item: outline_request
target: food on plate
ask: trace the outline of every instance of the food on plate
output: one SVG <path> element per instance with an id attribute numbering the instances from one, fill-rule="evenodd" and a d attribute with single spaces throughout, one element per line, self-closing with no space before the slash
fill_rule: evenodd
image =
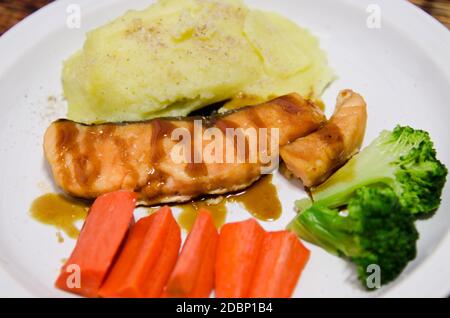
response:
<path id="1" fill-rule="evenodd" d="M 420 217 L 430 217 L 440 204 L 442 190 L 446 180 L 447 169 L 436 157 L 436 152 L 428 133 L 408 127 L 397 126 L 393 131 L 385 131 L 366 148 L 358 154 L 320 186 L 312 189 L 313 203 L 310 199 L 297 201 L 296 206 L 300 213 L 289 225 L 301 238 L 321 246 L 329 252 L 347 257 L 357 265 L 359 279 L 364 286 L 370 289 L 375 288 L 367 284 L 368 277 L 372 272 L 368 270 L 368 266 L 374 264 L 381 268 L 381 284 L 386 284 L 395 279 L 416 255 L 416 242 L 419 237 L 413 221 Z"/>
<path id="2" fill-rule="evenodd" d="M 224 224 L 227 217 L 229 207 L 227 203 L 236 203 L 245 208 L 245 210 L 255 218 L 262 221 L 271 222 L 279 219 L 282 214 L 282 206 L 278 196 L 277 187 L 272 182 L 273 175 L 269 174 L 261 177 L 261 178 L 245 190 L 223 196 L 217 196 L 207 197 L 197 200 L 181 204 L 177 206 L 181 211 L 177 219 L 181 227 L 186 230 L 190 231 L 194 223 L 200 209 L 204 208 L 210 211 L 215 225 L 218 229 Z"/>
<path id="3" fill-rule="evenodd" d="M 273 175 L 272 174 L 264 176 L 249 188 L 236 194 L 227 195 L 227 201 L 232 203 L 234 202 L 238 203 L 245 208 L 245 210 L 258 220 L 265 221 L 274 221 L 280 218 L 282 214 L 282 205 L 278 196 L 277 187 L 272 183 Z"/>
<path id="4" fill-rule="evenodd" d="M 356 266 L 359 280 L 369 291 L 396 279 L 416 254 L 419 235 L 415 225 L 417 218 L 432 216 L 439 205 L 448 170 L 439 160 L 428 132 L 397 126 L 393 131 L 385 131 L 359 154 L 367 123 L 366 104 L 362 96 L 350 90 L 341 91 L 337 99 L 335 112 L 328 122 L 317 100 L 335 76 L 318 41 L 311 33 L 278 14 L 247 8 L 241 0 L 159 0 L 144 11 L 131 11 L 111 22 L 88 33 L 84 46 L 64 63 L 62 75 L 64 93 L 68 103 L 68 119 L 53 122 L 44 135 L 44 152 L 56 184 L 69 195 L 83 199 L 95 199 L 72 254 L 61 270 L 55 287 L 84 296 L 112 298 L 131 297 L 198 298 L 209 297 L 212 291 L 220 298 L 278 298 L 291 296 L 309 259 L 310 252 L 298 238 L 306 240 L 333 254 L 347 258 Z M 279 218 L 282 206 L 270 176 L 245 192 L 238 193 L 277 168 L 280 155 L 289 173 L 302 180 L 312 197 L 296 202 L 297 215 L 284 231 L 268 232 L 254 219 L 222 225 L 226 219 L 226 202 L 240 203 L 254 216 L 267 222 Z M 135 205 L 160 205 L 166 203 L 181 203 L 180 224 L 189 231 L 182 248 L 181 229 L 167 205 L 134 223 Z M 52 195 L 35 201 L 33 212 L 50 205 L 53 211 L 33 214 L 64 229 L 65 221 L 50 222 L 44 217 L 58 209 L 53 205 L 42 204 L 59 197 Z M 182 117 L 211 104 L 220 109 L 208 117 Z M 381 275 L 371 283 L 371 266 L 378 266 Z M 72 221 L 69 228 L 77 233 Z"/>
<path id="5" fill-rule="evenodd" d="M 367 147 L 358 154 L 320 186 L 312 189 L 311 193 L 314 202 L 319 202 L 323 205 L 332 208 L 336 208 L 346 204 L 357 189 L 364 186 L 378 186 L 391 187 L 399 198 L 400 204 L 416 217 L 423 217 L 430 216 L 440 205 L 442 191 L 446 181 L 447 169 L 436 157 L 436 151 L 428 133 L 424 131 L 411 128 L 398 126 L 392 131 L 384 131 Z M 310 204 L 306 201 L 297 202 L 298 207 L 306 207 Z"/>
<path id="6" fill-rule="evenodd" d="M 252 280 L 252 274 L 256 268 L 258 255 L 265 237 L 265 231 L 256 220 L 250 219 L 246 221 L 226 224 L 221 228 L 217 250 L 215 269 L 215 293 L 217 298 L 244 298 L 248 297 Z"/>
<path id="7" fill-rule="evenodd" d="M 173 216 L 170 208 L 165 206 L 153 214 L 141 219 L 132 227 L 122 250 L 113 266 L 111 271 L 99 292 L 99 296 L 113 298 L 126 297 L 151 298 L 160 297 L 172 271 L 176 263 L 181 242 L 181 231 Z"/>
<path id="8" fill-rule="evenodd" d="M 257 265 L 254 272 L 250 289 L 248 296 L 251 298 L 286 298 L 291 297 L 300 277 L 301 273 L 309 259 L 310 252 L 298 239 L 295 234 L 290 231 L 279 231 L 275 232 L 270 232 L 266 233 L 258 258 Z"/>
<path id="9" fill-rule="evenodd" d="M 275 298 L 290 297 L 297 283 L 301 273 L 309 257 L 309 252 L 295 236 L 291 231 L 265 232 L 262 228 L 253 218 L 247 221 L 225 224 L 221 230 L 217 252 L 215 289 L 217 298 L 265 298 L 270 297 Z"/>
<path id="10" fill-rule="evenodd" d="M 112 265 L 113 261 L 133 219 L 133 212 L 135 208 L 136 200 L 134 193 L 124 191 L 118 191 L 100 196 L 94 203 L 91 208 L 75 247 L 70 257 L 64 265 L 56 282 L 56 287 L 66 291 L 89 297 L 96 297 L 99 289 Z"/>
<path id="11" fill-rule="evenodd" d="M 228 211 L 226 206 L 227 200 L 222 196 L 214 196 L 209 198 L 204 198 L 177 205 L 176 207 L 180 210 L 177 220 L 181 228 L 189 232 L 191 231 L 195 223 L 200 210 L 208 210 L 213 220 L 214 225 L 219 229 L 225 223 L 227 216 Z"/>
<path id="12" fill-rule="evenodd" d="M 82 202 L 61 194 L 48 193 L 35 199 L 32 203 L 30 209 L 30 213 L 34 220 L 45 224 L 54 226 L 58 230 L 57 234 L 58 240 L 61 244 L 64 240 L 60 232 L 61 230 L 70 238 L 76 239 L 80 233 L 76 223 L 85 220 L 90 206 L 87 202 Z"/>
<path id="13" fill-rule="evenodd" d="M 374 289 L 388 283 L 396 278 L 406 266 L 416 255 L 416 242 L 418 238 L 418 233 L 415 227 L 413 214 L 403 207 L 395 192 L 389 187 L 367 187 L 363 186 L 350 195 L 345 201 L 341 202 L 342 208 L 348 209 L 346 214 L 340 213 L 340 208 L 327 201 L 323 202 L 319 200 L 300 214 L 290 223 L 289 228 L 294 231 L 303 239 L 313 243 L 336 255 L 347 257 L 356 265 L 359 279 L 364 287 L 368 289 Z M 374 272 L 370 266 L 379 266 L 380 274 L 380 286 L 370 277 Z"/>
<path id="14" fill-rule="evenodd" d="M 219 101 L 234 99 L 234 105 L 247 105 L 250 99 L 256 104 L 274 97 L 294 92 L 313 98 L 319 97 L 324 89 L 335 77 L 328 65 L 325 53 L 320 49 L 318 40 L 308 31 L 278 14 L 249 9 L 239 0 L 214 0 L 210 1 L 194 0 L 161 0 L 143 11 L 131 11 L 111 22 L 88 33 L 83 48 L 65 62 L 62 74 L 64 93 L 69 105 L 68 118 L 77 122 L 92 123 L 136 121 L 169 116 L 184 116 L 195 110 Z"/>
<path id="15" fill-rule="evenodd" d="M 120 298 L 207 298 L 215 288 L 217 297 L 233 297 L 272 298 L 290 297 L 309 258 L 310 253 L 292 231 L 266 232 L 255 219 L 224 225 L 219 235 L 209 211 L 205 209 L 200 210 L 194 225 L 186 239 L 179 255 L 181 233 L 169 207 L 165 206 L 148 216 L 139 219 L 136 223 L 132 222 L 132 215 L 135 205 L 135 197 L 131 192 L 120 191 L 100 197 L 96 200 L 70 260 L 66 263 L 56 284 L 58 288 L 81 295 L 89 297 Z M 99 223 L 101 217 L 104 225 L 95 241 L 92 236 L 92 224 Z M 120 227 L 123 234 L 128 229 L 128 235 L 116 235 L 113 231 Z M 78 281 L 74 278 L 77 270 L 82 274 Z M 107 226 L 112 238 L 105 236 Z M 87 245 L 86 233 L 88 233 L 91 244 Z"/>
<path id="16" fill-rule="evenodd" d="M 239 151 L 227 151 L 227 145 L 236 145 L 235 138 L 226 134 L 227 128 L 259 129 L 266 128 L 269 135 L 274 128 L 278 133 L 278 143 L 270 145 L 277 148 L 315 131 L 325 123 L 325 117 L 318 107 L 296 94 L 290 94 L 256 106 L 243 108 L 222 116 L 196 119 L 202 119 L 199 131 L 202 142 L 197 142 L 195 130 L 195 118 L 179 119 L 158 119 L 146 122 L 117 124 L 107 124 L 88 126 L 65 120 L 53 122 L 44 136 L 44 149 L 46 158 L 50 165 L 56 183 L 65 191 L 74 196 L 84 198 L 94 198 L 102 194 L 123 189 L 137 192 L 139 202 L 150 204 L 187 201 L 198 196 L 208 194 L 221 194 L 244 189 L 260 178 L 262 167 L 271 168 L 261 159 L 263 155 L 273 155 L 278 160 L 277 152 L 268 147 L 256 152 L 257 157 L 254 163 L 249 160 L 238 160 Z M 233 154 L 232 162 L 227 161 L 227 155 L 220 163 L 202 160 L 195 163 L 195 154 L 205 153 L 208 148 L 217 143 L 214 138 L 207 140 L 204 133 L 207 128 L 215 128 L 222 140 L 218 153 Z M 176 163 L 172 156 L 182 138 L 174 139 L 172 134 L 176 128 L 184 128 L 189 134 L 188 141 L 193 148 L 187 162 Z M 267 136 L 266 141 L 272 140 L 272 136 Z M 265 143 L 260 140 L 256 144 Z"/>
<path id="17" fill-rule="evenodd" d="M 338 168 L 360 150 L 364 137 L 367 119 L 367 115 L 366 104 L 362 96 L 350 90 L 344 90 L 338 95 L 336 108 L 334 114 L 324 127 L 313 133 L 297 140 L 285 146 L 280 149 L 280 154 L 289 171 L 302 180 L 304 185 L 308 187 L 314 186 L 323 182 Z"/>
<path id="18" fill-rule="evenodd" d="M 208 298 L 212 291 L 214 286 L 214 274 L 216 251 L 219 236 L 212 219 L 210 212 L 202 208 L 199 212 L 193 227 L 184 244 L 174 269 L 171 274 L 163 295 L 164 297 L 183 298 Z"/>
<path id="19" fill-rule="evenodd" d="M 328 123 L 319 107 L 295 93 L 280 97 L 265 103 L 209 117 L 165 118 L 142 122 L 88 125 L 62 120 L 55 122 L 48 128 L 44 140 L 44 150 L 56 181 L 68 194 L 84 198 L 99 198 L 95 201 L 76 247 L 56 283 L 58 288 L 91 297 L 208 297 L 214 288 L 217 297 L 231 298 L 290 297 L 309 258 L 309 253 L 296 236 L 315 244 L 334 254 L 345 257 L 356 265 L 359 279 L 367 289 L 372 290 L 395 280 L 416 255 L 416 243 L 419 237 L 414 223 L 417 218 L 431 216 L 438 207 L 448 170 L 437 158 L 433 143 L 425 131 L 399 126 L 392 131 L 385 131 L 367 147 L 355 156 L 363 140 L 367 118 L 365 102 L 361 96 L 348 89 L 338 95 L 336 111 Z M 264 165 L 259 153 L 255 162 L 240 161 L 239 152 L 235 151 L 231 163 L 225 159 L 221 162 L 191 161 L 213 143 L 211 139 L 205 138 L 205 130 L 215 128 L 223 140 L 220 149 L 225 150 L 230 141 L 235 150 L 235 135 L 227 135 L 227 129 L 278 129 L 277 143 L 288 168 L 311 188 L 311 199 L 296 201 L 296 207 L 299 213 L 288 226 L 289 231 L 267 232 L 254 220 L 225 224 L 218 235 L 211 212 L 201 208 L 180 255 L 181 231 L 168 206 L 140 220 L 130 228 L 124 243 L 119 247 L 132 220 L 132 212 L 137 202 L 149 204 L 187 201 L 202 195 L 229 193 L 246 188 L 260 178 Z M 190 162 L 175 162 L 172 154 L 181 139 L 172 137 L 176 128 L 186 128 Z M 69 264 L 82 264 L 82 279 L 89 282 L 76 290 L 67 283 L 70 273 Z M 371 266 L 378 266 L 381 272 L 379 279 L 371 283 Z M 106 210 L 116 214 L 122 209 L 126 211 L 116 224 Z M 87 261 L 85 256 L 94 255 L 101 247 L 100 260 Z M 227 198 L 232 202 L 239 202 L 239 192 Z M 267 192 L 252 191 L 260 197 L 269 196 Z M 277 155 L 268 147 L 257 150 Z M 250 147 L 247 134 L 244 139 L 245 150 Z M 222 212 L 225 203 L 216 207 Z"/>

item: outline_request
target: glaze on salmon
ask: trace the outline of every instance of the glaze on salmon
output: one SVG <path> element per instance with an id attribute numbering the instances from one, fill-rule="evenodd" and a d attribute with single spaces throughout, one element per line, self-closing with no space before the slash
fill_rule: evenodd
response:
<path id="1" fill-rule="evenodd" d="M 66 120 L 60 120 L 51 124 L 44 137 L 44 149 L 46 158 L 51 168 L 55 182 L 68 194 L 83 198 L 96 198 L 102 194 L 122 189 L 135 191 L 138 195 L 140 203 L 151 205 L 164 203 L 188 201 L 196 197 L 208 194 L 221 194 L 244 189 L 260 178 L 262 164 L 259 160 L 253 163 L 209 163 L 205 162 L 191 163 L 175 163 L 169 155 L 178 141 L 172 139 L 172 132 L 177 128 L 184 128 L 192 132 L 195 119 L 201 119 L 204 128 L 217 127 L 226 136 L 226 128 L 279 128 L 279 145 L 281 146 L 314 132 L 325 124 L 326 118 L 317 106 L 295 94 L 290 94 L 259 105 L 248 107 L 217 117 L 200 118 L 192 117 L 177 119 L 157 119 L 145 122 L 95 125 L 89 126 Z M 193 154 L 204 149 L 191 149 Z M 203 141 L 202 147 L 208 146 L 208 141 Z"/>

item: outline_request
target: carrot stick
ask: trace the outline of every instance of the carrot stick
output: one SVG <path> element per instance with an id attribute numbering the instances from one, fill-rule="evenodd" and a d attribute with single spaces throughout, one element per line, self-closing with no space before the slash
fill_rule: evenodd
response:
<path id="1" fill-rule="evenodd" d="M 189 298 L 204 298 L 209 297 L 214 285 L 214 271 L 215 257 L 218 238 L 218 234 L 216 229 L 210 212 L 204 209 L 200 209 L 193 227 L 186 240 L 175 267 L 167 284 L 164 295 L 166 297 Z"/>
<path id="2" fill-rule="evenodd" d="M 205 298 L 209 297 L 214 287 L 215 268 L 216 254 L 218 241 L 219 237 L 217 231 L 215 236 L 214 234 L 214 239 L 210 239 L 205 255 L 205 259 L 202 263 L 196 285 L 189 297 L 194 298 Z"/>
<path id="3" fill-rule="evenodd" d="M 172 271 L 176 263 L 181 243 L 181 230 L 174 220 L 174 224 L 171 226 L 164 245 L 164 249 L 160 255 L 152 270 L 146 279 L 145 290 L 144 296 L 148 298 L 156 298 L 160 297 Z"/>
<path id="4" fill-rule="evenodd" d="M 219 238 L 216 261 L 216 277 L 215 282 L 216 296 L 220 298 L 239 298 L 248 297 L 253 272 L 254 272 L 260 249 L 264 239 L 265 232 L 255 219 L 251 219 L 243 222 L 231 223 L 223 225 Z"/>
<path id="5" fill-rule="evenodd" d="M 292 232 L 286 231 L 280 231 L 278 232 L 271 232 L 266 234 L 259 257 L 256 269 L 254 273 L 250 290 L 249 297 L 254 298 L 284 298 L 291 297 L 292 293 L 296 286 L 301 273 L 309 258 L 310 252 L 298 239 Z"/>
<path id="6" fill-rule="evenodd" d="M 173 216 L 169 207 L 165 206 L 155 213 L 150 216 L 140 220 L 136 224 L 131 230 L 129 237 L 112 270 L 99 292 L 100 296 L 105 297 L 159 297 L 175 264 L 181 242 L 181 231 Z"/>
<path id="7" fill-rule="evenodd" d="M 136 202 L 136 197 L 134 193 L 125 191 L 119 191 L 103 195 L 96 199 L 90 210 L 75 247 L 70 257 L 63 267 L 59 276 L 55 284 L 57 288 L 88 297 L 97 297 L 97 292 L 105 278 L 107 273 L 111 266 L 119 248 L 126 234 L 133 217 L 133 213 Z"/>
<path id="8" fill-rule="evenodd" d="M 131 229 L 126 239 L 123 249 L 114 265 L 112 270 L 107 279 L 99 291 L 99 295 L 103 297 L 108 297 L 119 296 L 117 286 L 113 283 L 126 279 L 134 264 L 135 259 L 140 252 L 140 250 L 146 235 L 155 218 L 155 214 L 140 219 Z"/>

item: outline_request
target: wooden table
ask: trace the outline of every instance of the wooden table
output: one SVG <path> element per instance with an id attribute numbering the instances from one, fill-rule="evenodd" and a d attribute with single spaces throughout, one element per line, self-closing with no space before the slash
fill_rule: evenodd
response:
<path id="1" fill-rule="evenodd" d="M 54 0 L 0 0 L 0 35 L 28 15 L 45 5 L 53 1 Z M 420 7 L 435 17 L 450 29 L 450 0 L 409 0 Z"/>
<path id="2" fill-rule="evenodd" d="M 433 16 L 450 29 L 450 0 L 410 0 L 410 2 L 414 3 Z"/>

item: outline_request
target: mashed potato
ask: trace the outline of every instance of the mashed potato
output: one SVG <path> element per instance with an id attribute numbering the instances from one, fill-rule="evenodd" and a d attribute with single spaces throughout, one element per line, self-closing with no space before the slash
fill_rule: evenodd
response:
<path id="1" fill-rule="evenodd" d="M 333 78 L 333 73 L 328 66 L 325 54 L 320 50 L 318 41 L 308 32 L 286 19 L 276 14 L 246 8 L 240 0 L 161 0 L 144 11 L 131 11 L 110 23 L 88 33 L 84 48 L 65 62 L 62 76 L 64 92 L 69 104 L 68 118 L 79 122 L 88 123 L 134 121 L 166 116 L 184 116 L 197 109 L 217 101 L 232 100 L 224 107 L 234 108 L 246 103 L 251 104 L 266 100 L 274 96 L 295 92 L 314 97 L 320 96 L 324 88 Z"/>

